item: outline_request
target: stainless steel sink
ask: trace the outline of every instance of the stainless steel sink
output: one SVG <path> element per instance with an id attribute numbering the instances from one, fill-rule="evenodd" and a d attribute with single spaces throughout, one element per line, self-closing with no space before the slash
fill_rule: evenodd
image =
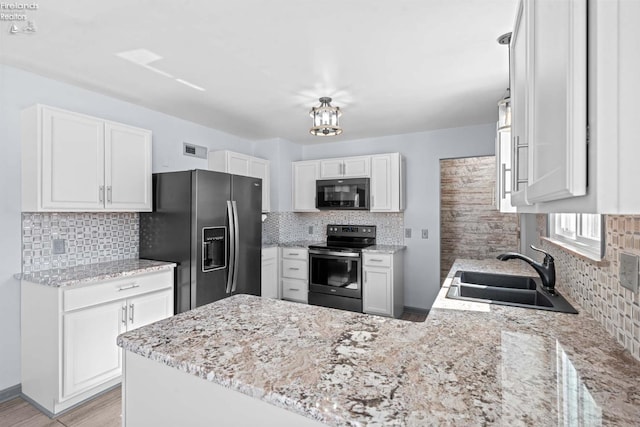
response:
<path id="1" fill-rule="evenodd" d="M 564 297 L 557 293 L 551 294 L 542 287 L 539 279 L 531 277 L 467 271 L 457 271 L 447 294 L 447 298 L 527 308 L 576 314 L 578 313 Z"/>

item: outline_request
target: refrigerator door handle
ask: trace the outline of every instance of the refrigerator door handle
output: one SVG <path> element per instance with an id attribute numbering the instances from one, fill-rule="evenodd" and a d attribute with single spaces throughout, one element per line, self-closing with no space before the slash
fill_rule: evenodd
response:
<path id="1" fill-rule="evenodd" d="M 235 269 L 236 243 L 236 239 L 234 219 L 235 217 L 233 210 L 232 202 L 227 200 L 227 213 L 229 224 L 229 230 L 230 250 L 228 266 L 228 271 L 226 289 L 227 294 L 232 292 L 232 286 Z"/>
<path id="2" fill-rule="evenodd" d="M 239 227 L 238 215 L 237 210 L 237 205 L 236 201 L 232 201 L 233 213 L 234 228 L 235 248 L 235 256 L 233 262 L 233 280 L 231 292 L 235 292 L 237 285 L 237 274 L 239 267 L 239 252 L 240 248 L 239 241 L 240 243 L 239 236 L 240 232 Z"/>

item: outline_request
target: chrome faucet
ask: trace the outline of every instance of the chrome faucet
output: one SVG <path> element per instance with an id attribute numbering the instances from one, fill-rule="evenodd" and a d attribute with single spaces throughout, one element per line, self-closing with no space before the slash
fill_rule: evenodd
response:
<path id="1" fill-rule="evenodd" d="M 528 257 L 519 253 L 511 252 L 504 253 L 497 256 L 497 259 L 504 261 L 512 259 L 520 259 L 526 262 L 534 268 L 539 275 L 541 279 L 544 289 L 548 291 L 550 294 L 555 295 L 555 271 L 554 258 L 547 252 L 532 245 L 530 247 L 534 250 L 542 253 L 546 256 L 541 264 Z"/>

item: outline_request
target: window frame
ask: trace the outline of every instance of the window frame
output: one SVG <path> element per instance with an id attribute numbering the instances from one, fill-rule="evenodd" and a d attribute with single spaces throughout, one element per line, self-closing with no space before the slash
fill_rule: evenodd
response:
<path id="1" fill-rule="evenodd" d="M 579 235 L 578 231 L 580 230 L 583 219 L 583 215 L 590 215 L 592 214 L 572 213 L 550 213 L 548 217 L 547 237 L 567 248 L 593 259 L 602 260 L 605 255 L 605 217 L 601 214 L 594 214 L 599 216 L 600 226 L 600 239 L 593 239 Z M 575 224 L 574 237 L 564 234 L 556 233 L 556 222 L 559 220 L 558 215 L 575 215 Z"/>

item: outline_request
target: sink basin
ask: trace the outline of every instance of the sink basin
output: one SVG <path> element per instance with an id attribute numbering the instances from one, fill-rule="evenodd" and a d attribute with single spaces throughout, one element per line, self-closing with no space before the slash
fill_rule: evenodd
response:
<path id="1" fill-rule="evenodd" d="M 502 288 L 523 289 L 535 290 L 537 287 L 537 281 L 532 277 L 512 275 L 488 273 L 468 271 L 459 271 L 460 282 L 468 284 L 483 285 Z"/>
<path id="2" fill-rule="evenodd" d="M 563 296 L 557 293 L 551 294 L 542 287 L 538 278 L 501 274 L 466 271 L 457 271 L 447 294 L 447 298 L 527 308 L 576 314 L 578 313 Z"/>

